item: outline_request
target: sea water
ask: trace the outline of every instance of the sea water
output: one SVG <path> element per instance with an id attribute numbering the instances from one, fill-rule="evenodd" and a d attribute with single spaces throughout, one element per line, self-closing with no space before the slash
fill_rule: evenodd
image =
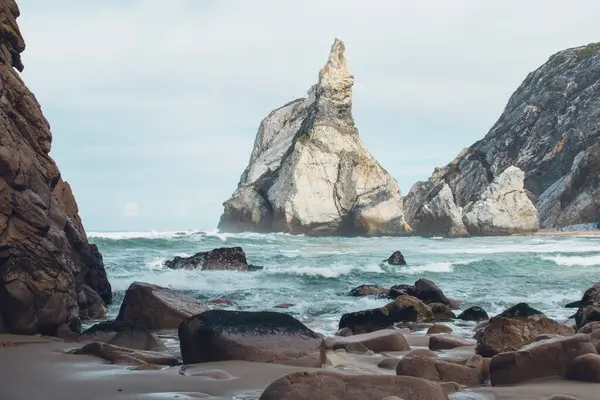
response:
<path id="1" fill-rule="evenodd" d="M 103 255 L 107 272 L 115 294 L 110 310 L 112 317 L 117 314 L 126 289 L 134 281 L 146 282 L 171 288 L 202 300 L 227 299 L 236 303 L 228 309 L 257 311 L 273 309 L 281 303 L 294 304 L 290 308 L 279 311 L 290 313 L 311 328 L 324 333 L 334 332 L 342 314 L 382 306 L 390 300 L 368 297 L 350 297 L 345 294 L 354 287 L 364 284 L 374 284 L 389 287 L 399 284 L 412 284 L 419 278 L 431 279 L 450 297 L 460 299 L 462 309 L 477 305 L 493 315 L 516 303 L 526 302 L 553 318 L 565 321 L 574 311 L 563 307 L 566 303 L 580 299 L 585 290 L 600 280 L 600 236 L 536 236 L 451 239 L 435 238 L 318 238 L 280 234 L 261 234 L 251 233 L 231 234 L 214 231 L 188 231 L 184 232 L 135 232 L 89 233 L 90 242 L 97 244 Z M 262 266 L 264 270 L 252 272 L 228 271 L 172 270 L 163 267 L 164 261 L 175 256 L 186 256 L 220 247 L 242 246 L 249 263 Z M 407 266 L 392 266 L 382 261 L 396 250 L 401 250 L 407 261 Z"/>

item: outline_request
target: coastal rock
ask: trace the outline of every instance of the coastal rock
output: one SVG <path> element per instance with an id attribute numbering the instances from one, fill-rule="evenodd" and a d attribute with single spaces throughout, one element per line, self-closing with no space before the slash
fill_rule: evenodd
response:
<path id="1" fill-rule="evenodd" d="M 484 357 L 491 357 L 497 354 L 505 352 L 515 351 L 532 342 L 538 336 L 544 334 L 556 334 L 564 336 L 574 335 L 574 331 L 570 328 L 546 317 L 535 315 L 530 317 L 519 317 L 509 318 L 497 316 L 490 319 L 488 323 L 482 328 L 477 331 L 475 335 L 477 342 L 476 353 Z"/>
<path id="2" fill-rule="evenodd" d="M 575 358 L 571 363 L 568 369 L 567 375 L 567 379 L 574 380 L 592 382 L 600 382 L 600 355 L 592 353 L 588 353 Z"/>
<path id="3" fill-rule="evenodd" d="M 256 362 L 271 363 L 320 368 L 326 361 L 323 338 L 289 315 L 275 312 L 252 312 L 211 310 L 184 320 L 179 327 L 179 336 L 182 357 L 185 364 L 219 361 L 238 360 Z"/>
<path id="4" fill-rule="evenodd" d="M 412 295 L 427 304 L 440 303 L 449 306 L 452 304 L 450 300 L 445 295 L 441 289 L 431 280 L 421 278 L 414 283 Z"/>
<path id="5" fill-rule="evenodd" d="M 433 351 L 445 350 L 452 349 L 457 347 L 470 346 L 474 346 L 476 342 L 461 340 L 447 336 L 433 335 L 429 341 L 429 349 Z"/>
<path id="6" fill-rule="evenodd" d="M 585 354 L 596 354 L 596 349 L 590 341 L 588 336 L 579 334 L 571 337 L 550 340 L 534 343 L 519 351 L 507 352 L 493 356 L 490 365 L 490 374 L 492 386 L 515 384 L 527 380 L 555 376 L 566 377 L 571 362 L 578 357 Z"/>
<path id="7" fill-rule="evenodd" d="M 407 264 L 405 259 L 404 256 L 401 251 L 396 251 L 386 260 L 388 264 L 393 265 L 401 266 Z"/>
<path id="8" fill-rule="evenodd" d="M 386 289 L 380 286 L 376 285 L 362 285 L 358 287 L 351 290 L 347 295 L 357 297 L 363 296 L 372 295 L 384 295 L 387 291 Z"/>
<path id="9" fill-rule="evenodd" d="M 266 388 L 259 400 L 330 400 L 334 399 L 355 400 L 380 400 L 388 396 L 396 396 L 406 400 L 445 400 L 449 399 L 439 384 L 412 377 L 385 375 L 350 375 L 327 372 L 298 372 L 286 376 L 275 381 Z"/>
<path id="10" fill-rule="evenodd" d="M 480 385 L 483 381 L 480 365 L 468 366 L 445 361 L 441 359 L 414 355 L 409 357 L 403 357 L 397 365 L 396 370 L 397 375 L 406 376 L 412 376 L 432 381 L 453 382 L 470 386 Z"/>
<path id="11" fill-rule="evenodd" d="M 14 0 L 1 0 L 0 5 L 0 229 L 0 311 L 6 330 L 13 333 L 54 335 L 59 327 L 67 325 L 74 332 L 80 331 L 80 319 L 92 315 L 98 315 L 103 306 L 112 300 L 112 294 L 100 253 L 95 245 L 90 245 L 78 213 L 77 205 L 69 184 L 63 180 L 56 164 L 50 156 L 52 137 L 49 125 L 35 97 L 26 87 L 15 69 L 22 71 L 23 67 L 20 54 L 25 50 L 25 43 L 16 21 L 20 11 Z M 78 298 L 86 284 L 86 302 L 79 304 Z M 93 290 L 100 296 L 92 295 Z"/>
<path id="12" fill-rule="evenodd" d="M 120 321 L 104 321 L 93 326 L 82 333 L 77 339 L 79 341 L 91 341 L 107 343 L 117 346 L 131 349 L 157 351 L 165 351 L 166 347 L 157 337 L 145 328 L 133 325 Z"/>
<path id="13" fill-rule="evenodd" d="M 600 321 L 600 302 L 590 304 L 578 309 L 575 315 L 575 319 L 578 330 L 579 329 L 591 322 Z"/>
<path id="14" fill-rule="evenodd" d="M 467 309 L 460 314 L 457 319 L 468 321 L 476 321 L 476 322 L 488 320 L 489 317 L 485 310 L 480 307 L 475 306 Z"/>
<path id="15" fill-rule="evenodd" d="M 344 44 L 336 38 L 326 64 L 320 71 L 317 85 L 310 90 L 308 98 L 297 100 L 270 114 L 261 124 L 249 164 L 231 198 L 224 203 L 224 212 L 217 227 L 223 231 L 287 232 L 295 234 L 357 236 L 406 235 L 412 231 L 404 219 L 402 209 L 403 203 L 398 184 L 369 153 L 359 136 L 352 115 L 352 89 L 354 78 L 349 71 L 344 54 Z"/>
<path id="16" fill-rule="evenodd" d="M 496 316 L 498 317 L 511 318 L 520 317 L 541 316 L 545 316 L 544 313 L 530 306 L 526 303 L 519 303 L 513 306 L 512 306 L 505 310 L 501 313 Z"/>
<path id="17" fill-rule="evenodd" d="M 425 322 L 433 320 L 433 313 L 419 299 L 409 296 L 400 296 L 394 301 L 380 308 L 344 314 L 340 320 L 339 329 L 348 328 L 355 334 L 367 333 L 392 327 L 397 322 L 406 322 L 410 321 Z"/>
<path id="18" fill-rule="evenodd" d="M 364 346 L 369 350 L 378 353 L 389 351 L 405 351 L 410 350 L 410 347 L 403 335 L 395 330 L 381 330 L 371 333 L 355 335 L 348 337 L 330 337 L 325 339 L 325 348 L 333 350 L 342 349 L 346 349 L 349 345 L 358 343 Z"/>
<path id="19" fill-rule="evenodd" d="M 554 55 L 541 67 L 529 74 L 509 100 L 503 113 L 485 137 L 460 153 L 451 163 L 435 170 L 428 181 L 415 184 L 405 199 L 405 218 L 418 234 L 454 236 L 447 227 L 460 226 L 455 215 L 463 210 L 468 218 L 462 218 L 471 234 L 504 234 L 535 230 L 536 222 L 531 206 L 525 199 L 524 194 L 535 204 L 541 228 L 553 228 L 586 223 L 597 223 L 600 219 L 600 173 L 600 132 L 597 128 L 599 117 L 600 95 L 597 89 L 600 72 L 600 43 L 564 50 Z M 518 197 L 503 190 L 490 194 L 490 185 L 508 170 L 512 176 L 508 183 L 517 189 Z M 519 189 L 521 179 L 517 170 L 509 171 L 511 167 L 518 168 L 524 175 L 523 190 Z M 427 205 L 436 202 L 444 205 L 433 208 L 436 213 L 424 209 Z M 520 212 L 524 212 L 525 222 L 519 219 Z M 480 202 L 487 189 L 487 199 Z M 436 200 L 436 196 L 443 197 L 444 201 Z"/>
<path id="20" fill-rule="evenodd" d="M 177 329 L 182 321 L 185 319 L 208 310 L 208 306 L 196 299 L 176 292 L 170 289 L 150 284 L 139 282 L 133 282 L 127 290 L 116 321 L 123 321 L 133 325 L 137 325 L 151 330 L 158 329 Z"/>
<path id="21" fill-rule="evenodd" d="M 456 316 L 448 306 L 444 304 L 438 303 L 434 303 L 427 305 L 432 312 L 436 321 L 448 321 L 456 318 Z"/>
<path id="22" fill-rule="evenodd" d="M 433 325 L 428 329 L 426 334 L 429 335 L 437 334 L 442 333 L 450 333 L 453 331 L 451 327 L 444 325 Z"/>
<path id="23" fill-rule="evenodd" d="M 115 364 L 121 364 L 139 366 L 149 364 L 164 365 L 173 366 L 181 364 L 181 360 L 171 354 L 151 351 L 134 350 L 105 343 L 93 342 L 86 345 L 81 348 L 72 350 L 68 353 L 75 354 L 92 355 L 103 359 Z"/>
<path id="24" fill-rule="evenodd" d="M 248 270 L 248 265 L 244 251 L 241 247 L 234 247 L 230 248 L 219 248 L 206 252 L 200 252 L 190 257 L 181 257 L 177 256 L 172 260 L 165 261 L 165 267 L 173 269 L 190 269 L 213 270 Z"/>

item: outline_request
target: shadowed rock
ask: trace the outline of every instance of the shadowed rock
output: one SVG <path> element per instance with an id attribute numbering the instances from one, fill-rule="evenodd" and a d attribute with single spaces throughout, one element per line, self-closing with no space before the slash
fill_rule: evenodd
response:
<path id="1" fill-rule="evenodd" d="M 120 321 L 107 321 L 96 324 L 82 333 L 77 339 L 79 341 L 87 341 L 87 340 L 112 344 L 116 346 L 139 350 L 162 351 L 166 350 L 166 346 L 153 334 L 143 327 L 132 325 L 126 322 Z"/>
<path id="2" fill-rule="evenodd" d="M 407 264 L 405 260 L 404 256 L 401 251 L 396 251 L 387 259 L 387 263 L 391 265 L 395 265 L 400 266 L 405 265 Z"/>
<path id="3" fill-rule="evenodd" d="M 442 333 L 450 333 L 453 331 L 451 327 L 444 325 L 434 325 L 430 327 L 429 327 L 426 334 L 429 335 L 437 334 Z"/>
<path id="4" fill-rule="evenodd" d="M 456 318 L 456 316 L 452 310 L 445 304 L 437 303 L 433 303 L 428 305 L 429 308 L 432 312 L 436 321 L 449 321 Z"/>
<path id="5" fill-rule="evenodd" d="M 114 364 L 121 364 L 138 366 L 148 364 L 164 365 L 173 366 L 181 364 L 181 361 L 172 354 L 149 351 L 136 350 L 120 347 L 105 343 L 94 342 L 68 352 L 74 354 L 92 355 L 106 360 Z"/>
<path id="6" fill-rule="evenodd" d="M 590 353 L 576 357 L 571 363 L 568 368 L 567 379 L 574 380 L 600 383 L 600 355 L 596 354 Z"/>
<path id="7" fill-rule="evenodd" d="M 511 307 L 510 307 L 498 315 L 496 316 L 501 317 L 511 318 L 518 317 L 528 317 L 537 315 L 540 316 L 544 316 L 546 315 L 542 312 L 529 306 L 527 303 L 519 303 Z"/>
<path id="8" fill-rule="evenodd" d="M 430 337 L 429 344 L 429 349 L 434 351 L 452 349 L 457 347 L 468 346 L 474 346 L 475 342 L 463 340 L 456 339 L 451 337 L 434 335 Z"/>
<path id="9" fill-rule="evenodd" d="M 487 320 L 489 319 L 489 317 L 485 310 L 480 307 L 475 306 L 467 309 L 460 314 L 457 319 L 468 321 L 475 321 L 477 322 Z"/>

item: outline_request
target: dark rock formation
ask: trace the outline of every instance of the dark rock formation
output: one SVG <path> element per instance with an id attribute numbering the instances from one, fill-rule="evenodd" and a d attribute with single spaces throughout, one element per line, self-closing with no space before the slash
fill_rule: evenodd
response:
<path id="1" fill-rule="evenodd" d="M 361 285 L 351 290 L 348 294 L 349 296 L 358 297 L 370 295 L 384 295 L 387 291 L 386 289 L 380 286 L 376 285 Z"/>
<path id="2" fill-rule="evenodd" d="M 460 306 L 460 302 L 457 300 L 448 298 L 436 284 L 430 280 L 421 278 L 422 279 L 417 280 L 414 285 L 403 284 L 392 286 L 387 293 L 388 297 L 394 299 L 400 296 L 410 296 L 415 297 L 427 304 L 439 303 L 447 306 L 451 309 L 455 309 Z"/>
<path id="3" fill-rule="evenodd" d="M 80 328 L 80 316 L 98 315 L 103 306 L 111 301 L 112 293 L 103 265 L 102 258 L 95 245 L 89 244 L 78 213 L 78 208 L 69 185 L 62 180 L 57 165 L 49 155 L 52 139 L 49 123 L 43 115 L 39 104 L 13 68 L 22 71 L 23 67 L 20 56 L 26 47 L 16 22 L 19 10 L 14 0 L 1 0 L 0 5 L 0 316 L 9 332 L 24 334 L 55 334 L 58 327 L 65 325 L 76 331 Z M 86 284 L 85 294 L 80 296 Z"/>
<path id="4" fill-rule="evenodd" d="M 467 309 L 460 314 L 457 319 L 468 321 L 475 321 L 477 322 L 487 320 L 489 319 L 489 317 L 485 310 L 480 307 L 475 306 Z"/>
<path id="5" fill-rule="evenodd" d="M 460 215 L 476 202 L 494 179 L 511 166 L 515 166 L 524 172 L 524 190 L 537 207 L 541 228 L 553 228 L 583 223 L 596 223 L 600 218 L 600 131 L 598 127 L 600 116 L 600 94 L 597 89 L 600 78 L 600 43 L 560 51 L 534 72 L 530 73 L 508 102 L 503 114 L 485 137 L 460 153 L 450 164 L 436 170 L 428 181 L 417 183 L 405 198 L 405 215 L 408 223 L 418 234 L 461 236 L 464 232 Z"/>
<path id="6" fill-rule="evenodd" d="M 208 310 L 208 306 L 196 299 L 173 291 L 173 290 L 155 285 L 139 282 L 135 282 L 130 285 L 127 291 L 116 320 L 126 322 L 133 325 L 141 326 L 148 329 L 174 329 L 178 328 L 181 322 L 185 319 Z"/>
<path id="7" fill-rule="evenodd" d="M 429 309 L 433 312 L 435 322 L 436 321 L 448 321 L 456 318 L 456 316 L 452 310 L 447 305 L 439 303 L 433 303 L 428 305 Z"/>
<path id="8" fill-rule="evenodd" d="M 184 320 L 179 327 L 179 335 L 181 352 L 184 363 L 188 364 L 217 361 L 238 360 L 268 363 L 274 363 L 319 368 L 325 363 L 325 350 L 322 337 L 311 330 L 290 315 L 273 312 L 249 312 L 218 310 L 211 310 Z"/>
<path id="9" fill-rule="evenodd" d="M 537 315 L 540 316 L 545 316 L 544 313 L 538 310 L 531 307 L 526 303 L 519 303 L 513 306 L 512 306 L 505 310 L 496 317 L 512 318 L 519 317 L 528 317 Z"/>
<path id="10" fill-rule="evenodd" d="M 405 260 L 404 256 L 401 251 L 396 251 L 386 260 L 388 264 L 393 265 L 405 265 L 407 264 Z"/>
<path id="11" fill-rule="evenodd" d="M 241 247 L 234 247 L 230 248 L 220 248 L 205 252 L 200 252 L 190 257 L 181 257 L 177 256 L 172 260 L 165 261 L 165 266 L 172 269 L 190 269 L 213 270 L 244 270 L 255 269 L 258 267 L 249 268 L 244 251 Z"/>

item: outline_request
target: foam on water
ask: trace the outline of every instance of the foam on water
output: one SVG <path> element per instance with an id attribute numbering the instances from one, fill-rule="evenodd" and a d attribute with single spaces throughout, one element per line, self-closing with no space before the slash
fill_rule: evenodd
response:
<path id="1" fill-rule="evenodd" d="M 600 254 L 595 255 L 585 256 L 564 256 L 560 255 L 554 256 L 545 256 L 541 257 L 541 259 L 554 262 L 559 265 L 572 267 L 573 266 L 581 266 L 585 267 L 594 266 L 600 266 Z"/>

